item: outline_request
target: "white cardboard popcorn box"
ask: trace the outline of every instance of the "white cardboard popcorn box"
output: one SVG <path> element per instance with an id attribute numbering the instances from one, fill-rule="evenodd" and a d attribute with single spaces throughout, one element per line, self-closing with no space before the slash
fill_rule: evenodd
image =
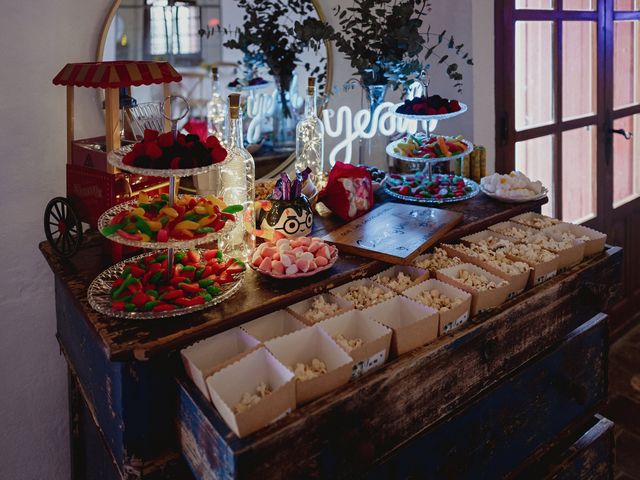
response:
<path id="1" fill-rule="evenodd" d="M 241 325 L 241 328 L 247 333 L 261 342 L 265 342 L 271 339 L 279 337 L 301 329 L 306 328 L 306 325 L 285 310 L 279 310 L 270 314 L 263 316 Z"/>
<path id="2" fill-rule="evenodd" d="M 225 366 L 234 361 L 259 345 L 257 340 L 239 328 L 234 328 L 202 340 L 186 348 L 182 349 L 181 354 L 182 361 L 187 374 L 206 397 L 211 401 L 206 384 L 206 379 Z"/>
<path id="3" fill-rule="evenodd" d="M 441 247 L 446 250 L 449 255 L 453 256 L 457 256 L 465 263 L 471 263 L 493 274 L 510 282 L 511 288 L 508 294 L 508 298 L 512 298 L 522 292 L 526 287 L 528 283 L 532 269 L 531 265 L 526 271 L 515 274 L 510 274 L 505 272 L 488 262 L 479 258 L 457 249 L 455 245 L 442 244 Z M 516 260 L 508 259 L 514 261 Z"/>
<path id="4" fill-rule="evenodd" d="M 398 293 L 402 293 L 405 290 L 429 278 L 430 274 L 428 270 L 409 265 L 397 265 L 387 269 L 372 277 L 375 282 L 393 290 Z M 412 283 L 409 287 L 403 288 L 395 288 L 388 283 L 397 278 L 400 273 L 402 273 L 411 279 Z"/>
<path id="5" fill-rule="evenodd" d="M 430 291 L 436 289 L 442 294 L 452 299 L 460 299 L 461 303 L 454 307 L 444 311 L 438 311 L 439 319 L 439 335 L 443 335 L 451 332 L 467 322 L 470 316 L 472 296 L 471 294 L 453 286 L 436 279 L 429 279 L 405 291 L 404 295 L 418 302 L 422 303 L 419 299 L 422 292 L 426 290 Z"/>
<path id="6" fill-rule="evenodd" d="M 552 260 L 538 263 L 516 255 L 511 253 L 506 253 L 507 257 L 511 258 L 511 259 L 524 262 L 530 265 L 533 269 L 529 278 L 529 286 L 533 287 L 542 283 L 554 277 L 557 273 L 559 266 L 560 256 L 552 252 L 554 256 Z"/>
<path id="7" fill-rule="evenodd" d="M 573 240 L 570 247 L 559 250 L 548 248 L 549 250 L 558 255 L 558 271 L 563 271 L 571 267 L 580 263 L 584 259 L 585 244 L 584 242 Z M 537 235 L 542 235 L 557 241 L 563 240 L 560 234 L 548 231 L 540 231 Z"/>
<path id="8" fill-rule="evenodd" d="M 328 318 L 339 315 L 355 308 L 352 302 L 347 301 L 340 297 L 335 296 L 329 293 L 323 293 L 294 304 L 286 308 L 287 311 L 307 325 L 312 325 Z M 319 298 L 323 298 L 326 303 L 337 305 L 337 311 L 327 317 L 318 320 L 309 316 L 308 313 L 312 306 L 314 301 Z"/>
<path id="9" fill-rule="evenodd" d="M 550 217 L 534 212 L 527 212 L 511 218 L 510 221 L 522 224 L 531 228 L 535 228 L 539 229 L 546 228 L 561 223 L 561 221 L 555 218 Z M 534 223 L 536 222 L 545 222 L 543 223 Z"/>
<path id="10" fill-rule="evenodd" d="M 426 269 L 429 273 L 429 277 L 434 278 L 436 274 L 437 268 L 432 268 L 420 267 L 419 264 L 427 258 L 432 254 L 433 254 L 436 249 L 443 250 L 439 247 L 435 247 L 431 249 L 426 253 L 422 254 L 418 256 L 412 261 L 412 265 L 416 267 L 416 268 L 420 268 L 424 270 Z M 458 262 L 459 264 L 459 259 L 455 257 L 450 257 L 452 262 Z"/>
<path id="11" fill-rule="evenodd" d="M 488 227 L 489 230 L 497 233 L 503 236 L 516 243 L 524 241 L 524 239 L 519 235 L 523 235 L 525 236 L 534 234 L 538 232 L 538 230 L 532 228 L 519 223 L 514 222 L 510 221 L 506 221 L 497 223 Z M 517 236 L 507 233 L 506 229 L 511 229 L 509 228 L 513 228 L 522 233 Z"/>
<path id="12" fill-rule="evenodd" d="M 397 356 L 434 341 L 438 336 L 438 327 L 439 317 L 438 312 L 405 296 L 398 296 L 384 302 L 363 310 L 366 317 L 379 322 L 394 330 L 391 345 L 391 352 Z"/>
<path id="13" fill-rule="evenodd" d="M 383 325 L 369 318 L 361 310 L 352 310 L 321 322 L 317 325 L 330 335 L 354 360 L 352 372 L 352 379 L 357 377 L 384 364 L 388 357 L 392 335 L 392 331 Z M 358 338 L 362 340 L 362 345 L 349 351 L 340 345 L 336 338 L 340 334 L 348 340 Z"/>
<path id="14" fill-rule="evenodd" d="M 222 417 L 234 433 L 238 436 L 243 437 L 256 431 L 296 408 L 294 375 L 284 366 L 265 348 L 261 347 L 255 350 L 233 363 L 228 365 L 207 379 L 207 385 L 213 403 Z M 272 390 L 256 404 L 239 413 L 235 413 L 235 407 L 240 401 L 244 393 L 255 393 L 257 387 L 262 382 Z"/>
<path id="15" fill-rule="evenodd" d="M 363 309 L 384 301 L 388 299 L 383 297 L 384 294 L 396 297 L 397 293 L 383 285 L 381 285 L 368 278 L 364 278 L 350 282 L 330 290 L 331 293 L 336 296 L 353 302 L 356 309 Z M 345 299 L 345 295 L 351 287 L 357 287 L 360 286 L 373 287 L 383 292 L 378 299 L 372 301 L 363 306 L 359 306 L 356 301 L 349 300 Z"/>
<path id="16" fill-rule="evenodd" d="M 457 266 L 439 270 L 437 273 L 437 278 L 442 281 L 450 284 L 471 294 L 472 295 L 471 312 L 471 316 L 474 316 L 481 312 L 488 310 L 500 305 L 507 299 L 508 295 L 512 288 L 507 281 L 488 272 L 475 265 L 468 263 L 457 265 Z M 489 290 L 479 291 L 465 284 L 458 279 L 458 275 L 461 270 L 465 270 L 479 275 L 483 275 L 489 280 L 499 284 L 505 282 L 502 286 Z"/>
<path id="17" fill-rule="evenodd" d="M 513 239 L 499 234 L 490 230 L 484 230 L 474 234 L 468 235 L 459 239 L 466 244 L 470 244 L 479 243 L 483 241 L 488 241 L 490 238 L 495 244 L 490 248 L 495 249 L 501 248 L 505 246 L 509 246 L 514 243 Z"/>
<path id="18" fill-rule="evenodd" d="M 569 232 L 578 237 L 584 236 L 588 238 L 588 240 L 584 240 L 585 247 L 584 256 L 588 257 L 597 254 L 604 250 L 606 242 L 607 235 L 582 225 L 578 225 L 567 223 L 562 223 L 555 226 L 543 229 L 543 232 L 547 232 L 562 235 L 563 232 Z"/>
<path id="19" fill-rule="evenodd" d="M 265 345 L 282 364 L 293 370 L 297 363 L 310 364 L 314 358 L 324 362 L 328 372 L 315 378 L 303 381 L 296 379 L 296 404 L 301 405 L 321 396 L 348 382 L 350 377 L 353 360 L 324 330 L 315 325 L 266 342 Z"/>

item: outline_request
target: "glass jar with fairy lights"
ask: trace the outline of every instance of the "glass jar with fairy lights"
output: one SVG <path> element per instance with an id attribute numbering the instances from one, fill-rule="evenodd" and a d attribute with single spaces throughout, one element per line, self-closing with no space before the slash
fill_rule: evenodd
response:
<path id="1" fill-rule="evenodd" d="M 317 104 L 316 77 L 309 77 L 308 81 L 307 94 L 304 118 L 297 124 L 296 131 L 296 161 L 295 165 L 296 171 L 301 172 L 308 168 L 310 169 L 314 179 L 320 178 L 323 171 L 324 149 L 324 127 L 321 120 L 317 117 Z"/>
<path id="2" fill-rule="evenodd" d="M 243 204 L 242 220 L 223 239 L 221 243 L 223 252 L 241 259 L 245 261 L 249 259 L 255 245 L 254 224 L 255 172 L 255 163 L 252 156 L 245 147 L 243 140 L 242 117 L 240 109 L 240 93 L 231 93 L 228 98 L 227 134 L 225 144 L 228 154 L 228 161 L 220 170 L 220 187 L 219 196 L 228 204 Z"/>

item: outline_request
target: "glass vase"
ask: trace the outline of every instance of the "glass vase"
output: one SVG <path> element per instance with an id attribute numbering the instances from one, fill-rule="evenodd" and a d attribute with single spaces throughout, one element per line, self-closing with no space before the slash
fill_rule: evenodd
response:
<path id="1" fill-rule="evenodd" d="M 290 90 L 292 77 L 284 78 L 275 77 L 276 95 L 273 116 L 273 140 L 275 151 L 295 150 L 295 136 L 297 121 L 297 113 L 291 101 Z"/>
<path id="2" fill-rule="evenodd" d="M 376 167 L 385 170 L 388 168 L 386 152 L 386 138 L 379 133 L 377 124 L 379 116 L 377 118 L 374 114 L 377 108 L 384 102 L 387 89 L 387 84 L 375 84 L 371 85 L 366 85 L 365 92 L 369 107 L 370 116 L 370 120 L 365 130 L 367 136 L 372 135 L 371 138 L 361 138 L 359 146 L 359 164 L 364 164 Z"/>

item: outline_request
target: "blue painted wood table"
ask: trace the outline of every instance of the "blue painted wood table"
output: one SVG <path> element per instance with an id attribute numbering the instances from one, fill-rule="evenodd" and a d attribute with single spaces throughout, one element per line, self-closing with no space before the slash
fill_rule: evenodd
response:
<path id="1" fill-rule="evenodd" d="M 494 478 L 507 476 L 526 478 L 610 478 L 612 452 L 611 422 L 594 416 L 606 395 L 608 338 L 606 312 L 619 295 L 622 251 L 614 246 L 489 312 L 480 314 L 459 330 L 389 362 L 383 368 L 310 403 L 246 438 L 237 438 L 195 386 L 184 375 L 179 359 L 180 348 L 348 281 L 381 271 L 389 265 L 360 257 L 342 256 L 332 270 L 292 286 L 268 280 L 250 271 L 242 290 L 228 301 L 210 310 L 179 318 L 141 322 L 109 318 L 92 311 L 85 297 L 89 283 L 109 264 L 99 236 L 91 234 L 77 255 L 68 261 L 56 256 L 45 241 L 39 246 L 54 272 L 58 339 L 69 366 L 69 392 L 73 478 L 104 479 L 275 478 Z M 454 240 L 525 211 L 538 210 L 542 202 L 513 205 L 500 204 L 481 195 L 472 200 L 445 207 L 464 212 L 464 221 L 445 237 Z M 332 217 L 316 218 L 316 233 L 326 232 L 339 225 Z"/>

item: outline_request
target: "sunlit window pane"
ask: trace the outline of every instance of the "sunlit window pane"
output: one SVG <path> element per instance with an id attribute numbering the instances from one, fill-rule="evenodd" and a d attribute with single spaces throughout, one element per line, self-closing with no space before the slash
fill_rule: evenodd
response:
<path id="1" fill-rule="evenodd" d="M 614 0 L 614 10 L 623 11 L 627 11 L 640 10 L 640 0 Z"/>
<path id="2" fill-rule="evenodd" d="M 554 8 L 554 0 L 516 0 L 516 9 L 544 9 L 548 10 Z"/>
<path id="3" fill-rule="evenodd" d="M 614 191 L 613 200 L 614 206 L 618 205 L 634 198 L 640 193 L 640 115 L 635 115 L 622 118 L 614 121 L 614 129 L 624 129 L 626 132 L 634 134 L 632 138 L 627 140 L 621 135 L 613 134 L 613 159 Z"/>
<path id="4" fill-rule="evenodd" d="M 618 21 L 614 23 L 614 97 L 614 108 L 618 109 L 627 106 L 640 103 L 640 78 L 638 74 L 638 65 L 640 65 L 640 21 Z"/>
<path id="5" fill-rule="evenodd" d="M 583 10 L 592 11 L 596 10 L 596 0 L 564 0 L 563 5 L 563 10 Z"/>
<path id="6" fill-rule="evenodd" d="M 593 114 L 596 107 L 596 55 L 597 51 L 596 34 L 596 22 L 567 21 L 563 23 L 562 37 L 563 41 L 562 78 L 563 86 L 563 119 L 573 118 Z"/>
<path id="7" fill-rule="evenodd" d="M 550 123 L 554 121 L 553 94 L 553 43 L 554 27 L 553 22 L 543 21 L 516 22 L 515 39 L 515 128 L 520 130 Z"/>
<path id="8" fill-rule="evenodd" d="M 516 157 L 515 161 L 516 169 L 523 172 L 533 180 L 540 180 L 549 191 L 549 202 L 542 207 L 542 213 L 549 215 L 553 215 L 554 209 L 553 184 L 554 138 L 553 134 L 548 136 L 542 137 L 516 143 Z"/>
<path id="9" fill-rule="evenodd" d="M 580 222 L 585 221 L 596 214 L 596 182 L 597 176 L 596 171 L 597 159 L 596 154 L 597 130 L 595 126 L 590 126 L 562 132 L 562 220 L 572 222 Z"/>

